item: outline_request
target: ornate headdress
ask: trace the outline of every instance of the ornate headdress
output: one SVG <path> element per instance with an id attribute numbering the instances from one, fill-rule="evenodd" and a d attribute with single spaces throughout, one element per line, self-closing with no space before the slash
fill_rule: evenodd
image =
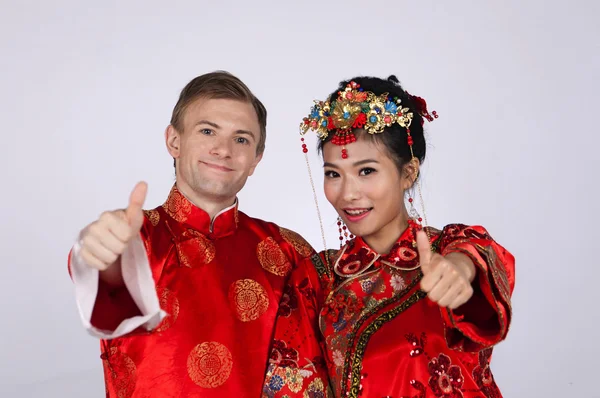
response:
<path id="1" fill-rule="evenodd" d="M 353 129 L 362 128 L 370 134 L 382 133 L 386 127 L 390 127 L 395 123 L 406 129 L 408 142 L 412 156 L 413 139 L 410 133 L 410 128 L 413 118 L 413 111 L 397 97 L 392 97 L 385 93 L 378 95 L 365 91 L 356 82 L 352 81 L 346 87 L 344 91 L 339 91 L 337 99 L 330 99 L 326 101 L 316 101 L 309 115 L 305 117 L 300 125 L 300 132 L 302 136 L 309 130 L 315 131 L 319 139 L 324 140 L 333 132 L 334 136 L 330 141 L 336 145 L 342 146 L 342 158 L 347 158 L 348 154 L 345 146 L 356 141 Z M 415 103 L 416 111 L 425 119 L 432 121 L 438 117 L 437 112 L 428 113 L 426 101 L 419 97 L 411 96 Z M 308 150 L 303 142 L 303 150 L 306 154 Z"/>
<path id="2" fill-rule="evenodd" d="M 368 134 L 378 134 L 384 132 L 385 127 L 390 127 L 395 123 L 406 130 L 407 140 L 412 158 L 415 158 L 413 151 L 413 139 L 411 135 L 410 128 L 415 111 L 422 116 L 422 121 L 427 120 L 431 122 L 438 116 L 436 111 L 429 113 L 426 102 L 423 98 L 408 94 L 413 103 L 414 109 L 410 108 L 397 97 L 391 97 L 388 92 L 379 95 L 363 90 L 358 83 L 351 81 L 343 91 L 339 91 L 337 98 L 329 98 L 326 102 L 316 100 L 309 115 L 305 117 L 300 125 L 301 140 L 320 224 L 324 247 L 327 250 L 323 225 L 307 153 L 308 149 L 303 136 L 310 130 L 315 131 L 319 139 L 324 140 L 331 134 L 335 135 L 331 138 L 332 143 L 342 147 L 342 158 L 348 158 L 347 145 L 356 141 L 354 129 L 363 128 Z M 340 236 L 340 247 L 345 237 L 354 238 L 338 216 L 338 225 Z M 422 219 L 414 207 L 413 198 L 409 196 L 410 216 L 421 224 Z M 425 213 L 420 186 L 417 179 L 417 184 L 423 208 L 423 217 Z"/>

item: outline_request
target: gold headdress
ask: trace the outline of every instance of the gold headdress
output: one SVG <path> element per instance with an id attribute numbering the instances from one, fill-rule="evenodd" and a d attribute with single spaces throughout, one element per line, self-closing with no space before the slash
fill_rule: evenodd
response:
<path id="1" fill-rule="evenodd" d="M 390 127 L 395 123 L 407 130 L 408 142 L 412 155 L 413 140 L 410 134 L 410 128 L 413 118 L 413 111 L 403 104 L 400 98 L 389 96 L 387 92 L 380 95 L 364 91 L 357 82 L 351 81 L 346 87 L 344 91 L 339 91 L 337 99 L 315 102 L 309 115 L 305 117 L 300 125 L 300 132 L 302 136 L 310 130 L 315 131 L 320 140 L 325 140 L 331 133 L 335 134 L 331 140 L 333 144 L 342 146 L 342 158 L 348 158 L 346 145 L 356 141 L 353 129 L 362 128 L 370 134 L 382 133 L 386 127 Z M 415 100 L 418 113 L 430 121 L 439 116 L 435 111 L 429 114 L 425 101 L 419 97 L 410 96 Z M 307 148 L 303 144 L 303 148 L 307 153 Z"/>

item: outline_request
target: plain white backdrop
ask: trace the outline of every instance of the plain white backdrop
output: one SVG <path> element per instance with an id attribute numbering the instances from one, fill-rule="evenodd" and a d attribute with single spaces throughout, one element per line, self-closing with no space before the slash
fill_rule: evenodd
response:
<path id="1" fill-rule="evenodd" d="M 599 397 L 598 381 L 600 273 L 597 252 L 598 201 L 598 132 L 600 47 L 599 3 L 594 1 L 388 1 L 173 1 L 28 1 L 2 0 L 0 8 L 0 118 L 2 130 L 1 193 L 0 397 L 105 397 L 98 341 L 87 335 L 79 323 L 67 268 L 67 254 L 79 230 L 105 210 L 124 206 L 136 181 L 145 179 L 150 187 L 146 209 L 162 204 L 173 182 L 172 161 L 165 150 L 163 133 L 181 88 L 195 76 L 218 69 L 229 70 L 244 80 L 269 109 L 266 156 L 240 196 L 240 210 L 300 232 L 320 251 L 322 244 L 297 128 L 315 99 L 323 99 L 342 80 L 361 73 L 383 77 L 395 73 L 408 90 L 425 98 L 441 117 L 428 126 L 429 150 L 422 179 L 429 223 L 438 227 L 453 222 L 483 225 L 517 257 L 517 276 L 513 324 L 507 340 L 496 348 L 492 368 L 505 397 Z M 335 214 L 320 195 L 329 246 L 336 243 Z M 319 191 L 322 179 L 317 151 L 311 150 L 311 162 Z"/>

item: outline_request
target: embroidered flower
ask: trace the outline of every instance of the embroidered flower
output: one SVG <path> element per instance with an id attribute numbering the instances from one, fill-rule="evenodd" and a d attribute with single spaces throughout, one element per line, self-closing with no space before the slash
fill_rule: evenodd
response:
<path id="1" fill-rule="evenodd" d="M 474 369 L 472 373 L 474 379 L 477 385 L 487 398 L 501 398 L 501 394 L 495 382 L 489 366 L 489 362 L 492 352 L 492 348 L 479 351 L 479 364 Z"/>
<path id="2" fill-rule="evenodd" d="M 437 358 L 433 358 L 428 365 L 428 369 L 431 376 L 429 379 L 429 385 L 436 397 L 449 398 L 463 398 L 463 395 L 461 391 L 464 380 L 459 366 L 453 365 L 452 366 L 450 357 L 444 354 L 440 354 Z"/>
<path id="3" fill-rule="evenodd" d="M 405 289 L 406 288 L 406 284 L 402 276 L 396 274 L 391 277 L 390 283 L 395 293 L 396 292 L 401 291 Z"/>
<path id="4" fill-rule="evenodd" d="M 281 390 L 284 385 L 284 381 L 279 375 L 275 375 L 271 377 L 271 378 L 268 385 L 270 390 L 274 391 L 278 391 Z"/>
<path id="5" fill-rule="evenodd" d="M 309 301 L 315 294 L 314 289 L 309 285 L 309 281 L 308 278 L 306 278 L 302 280 L 302 282 L 298 285 L 298 289 L 300 293 L 300 294 L 307 298 Z M 294 310 L 297 306 L 297 303 L 294 303 Z"/>
<path id="6" fill-rule="evenodd" d="M 364 281 L 360 281 L 361 289 L 362 287 L 363 292 L 367 294 L 371 294 L 373 290 L 374 286 L 374 284 L 372 280 L 362 280 Z"/>
<path id="7" fill-rule="evenodd" d="M 286 343 L 280 340 L 273 340 L 273 347 L 270 356 L 270 361 L 275 364 L 281 366 L 297 367 L 298 365 L 299 354 L 298 351 L 292 348 L 287 348 Z"/>
<path id="8" fill-rule="evenodd" d="M 354 316 L 355 312 L 357 312 L 359 308 L 358 300 L 355 294 L 348 295 L 342 293 L 338 293 L 326 302 L 323 309 L 323 313 L 331 320 L 337 323 L 343 323 Z"/>
<path id="9" fill-rule="evenodd" d="M 340 319 L 332 324 L 333 327 L 335 332 L 339 332 L 343 330 L 347 325 L 347 321 L 342 317 L 343 313 L 340 313 Z"/>
<path id="10" fill-rule="evenodd" d="M 297 308 L 297 298 L 293 290 L 290 286 L 286 286 L 282 295 L 281 302 L 278 311 L 278 315 L 285 317 L 289 317 L 292 311 Z"/>
<path id="11" fill-rule="evenodd" d="M 303 382 L 304 380 L 298 369 L 286 368 L 285 373 L 285 382 L 290 390 L 294 393 L 301 391 Z"/>
<path id="12" fill-rule="evenodd" d="M 340 367 L 344 365 L 344 357 L 342 353 L 339 350 L 335 350 L 332 355 L 333 361 L 337 367 Z"/>
<path id="13" fill-rule="evenodd" d="M 364 301 L 365 302 L 365 306 L 364 310 L 366 311 L 373 310 L 380 302 L 380 301 L 371 296 L 367 296 Z"/>
<path id="14" fill-rule="evenodd" d="M 345 275 L 351 275 L 356 273 L 360 271 L 370 264 L 375 257 L 375 253 L 371 251 L 365 247 L 361 247 L 357 252 L 348 255 L 340 260 L 338 264 L 338 270 Z"/>
<path id="15" fill-rule="evenodd" d="M 315 380 L 311 382 L 307 389 L 304 393 L 304 398 L 325 398 L 325 388 L 322 380 L 320 379 L 315 379 Z"/>

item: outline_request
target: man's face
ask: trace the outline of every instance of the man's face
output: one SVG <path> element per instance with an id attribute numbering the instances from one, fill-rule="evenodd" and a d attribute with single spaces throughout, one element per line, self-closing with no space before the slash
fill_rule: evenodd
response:
<path id="1" fill-rule="evenodd" d="M 188 106 L 183 117 L 183 131 L 179 132 L 170 125 L 166 133 L 167 146 L 172 157 L 176 159 L 176 176 L 179 189 L 189 198 L 202 201 L 207 200 L 212 202 L 233 203 L 237 194 L 243 187 L 248 177 L 252 175 L 263 154 L 257 154 L 257 146 L 260 135 L 260 127 L 255 110 L 250 103 L 227 99 L 211 99 L 199 98 Z"/>

